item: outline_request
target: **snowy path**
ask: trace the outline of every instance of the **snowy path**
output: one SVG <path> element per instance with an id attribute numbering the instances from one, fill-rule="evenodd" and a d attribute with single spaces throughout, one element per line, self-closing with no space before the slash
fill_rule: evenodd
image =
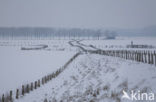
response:
<path id="1" fill-rule="evenodd" d="M 74 41 L 69 41 L 69 43 L 71 46 L 79 48 L 82 52 L 88 52 L 97 51 L 97 49 L 91 46 L 85 45 L 79 42 L 83 40 L 72 40 Z"/>

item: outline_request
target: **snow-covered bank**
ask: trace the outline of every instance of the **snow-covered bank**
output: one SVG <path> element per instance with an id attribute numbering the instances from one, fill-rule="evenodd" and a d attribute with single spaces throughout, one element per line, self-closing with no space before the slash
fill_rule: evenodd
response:
<path id="1" fill-rule="evenodd" d="M 125 99 L 121 99 L 123 88 L 125 91 L 130 90 L 139 90 L 142 92 L 151 92 L 156 93 L 156 67 L 154 66 L 149 65 L 131 61 L 124 60 L 124 59 L 105 56 L 86 54 L 88 55 L 83 55 L 79 56 L 77 60 L 72 63 L 67 69 L 56 78 L 46 85 L 35 91 L 27 95 L 21 99 L 14 101 L 17 102 L 47 102 L 46 100 L 53 102 L 59 101 L 66 102 L 85 102 L 83 101 L 90 102 L 132 102 L 129 100 Z"/>

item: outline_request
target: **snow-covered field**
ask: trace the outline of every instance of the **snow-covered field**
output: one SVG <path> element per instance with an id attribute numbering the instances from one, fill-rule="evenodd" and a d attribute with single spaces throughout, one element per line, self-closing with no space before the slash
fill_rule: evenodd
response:
<path id="1" fill-rule="evenodd" d="M 84 53 L 77 58 L 58 76 L 48 83 L 34 91 L 33 91 L 17 100 L 13 100 L 16 102 L 132 102 L 132 100 L 122 99 L 123 90 L 130 94 L 130 91 L 133 90 L 137 92 L 139 89 L 139 93 L 154 93 L 156 96 L 156 66 L 139 62 L 132 61 L 114 57 L 95 54 Z M 68 40 L 12 40 L 6 40 L 0 41 L 0 69 L 3 71 L 0 71 L 0 94 L 15 88 L 21 87 L 21 85 L 38 79 L 54 71 L 64 65 L 76 52 L 81 51 L 79 47 L 75 47 L 78 46 L 82 46 L 86 49 L 93 50 L 97 50 L 94 48 L 88 45 L 92 45 L 98 48 L 103 49 L 127 49 L 126 46 L 131 43 L 132 40 L 134 44 L 141 44 L 156 46 L 156 38 L 119 38 L 115 40 L 84 40 L 80 41 L 80 44 L 74 40 L 70 40 L 75 46 L 71 46 L 68 42 L 70 41 Z M 49 47 L 41 50 L 21 50 L 21 47 L 32 47 L 32 45 L 39 45 L 41 44 L 49 45 L 47 46 Z M 156 50 L 155 47 L 151 49 L 140 49 L 143 50 Z M 105 46 L 112 46 L 112 45 L 117 47 L 110 48 Z M 142 100 L 139 102 L 148 102 Z M 151 102 L 156 102 L 156 99 L 153 101 Z M 132 50 L 131 48 L 127 50 Z"/>
<path id="2" fill-rule="evenodd" d="M 0 95 L 4 93 L 11 91 L 9 90 L 14 90 L 24 84 L 26 84 L 35 81 L 48 74 L 51 73 L 61 67 L 77 52 L 76 49 L 71 48 L 68 44 L 68 41 L 22 41 L 8 41 L 4 40 L 6 41 L 0 41 L 1 46 L 0 47 L 0 91 Z M 25 47 L 33 45 L 37 45 L 39 44 L 47 44 L 48 46 L 48 48 L 47 49 L 39 50 L 28 50 L 30 51 L 25 50 L 21 50 L 21 47 Z"/>
<path id="3" fill-rule="evenodd" d="M 80 42 L 87 45 L 92 45 L 96 47 L 96 48 L 105 49 L 113 49 L 111 50 L 117 49 L 121 49 L 136 50 L 156 50 L 156 42 L 156 37 L 134 37 L 136 38 L 132 37 L 127 37 L 129 38 L 125 37 L 119 37 L 115 40 L 112 39 L 108 40 L 85 40 Z M 126 48 L 126 46 L 131 44 L 132 41 L 134 43 L 132 44 L 141 45 L 150 45 L 148 46 L 152 45 L 154 48 L 155 46 L 155 48 L 149 49 L 143 49 L 145 48 L 141 49 L 137 49 L 133 48 L 134 49 L 128 48 Z"/>
<path id="4" fill-rule="evenodd" d="M 69 52 L 74 51 L 79 49 L 72 48 L 68 43 L 69 40 L 0 40 L 0 46 L 5 46 L 18 47 L 19 50 L 21 47 L 31 47 L 36 45 L 40 45 L 43 44 L 48 45 L 48 48 L 44 50 L 53 51 L 71 51 Z"/>

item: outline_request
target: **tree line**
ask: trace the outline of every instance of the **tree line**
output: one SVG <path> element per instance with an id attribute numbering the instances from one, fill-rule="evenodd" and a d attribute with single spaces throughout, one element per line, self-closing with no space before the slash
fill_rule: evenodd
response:
<path id="1" fill-rule="evenodd" d="M 17 39 L 19 37 L 23 38 L 21 37 L 28 38 L 51 38 L 56 37 L 73 38 L 86 37 L 90 38 L 90 37 L 98 39 L 100 39 L 100 37 L 104 37 L 108 38 L 112 37 L 112 38 L 116 37 L 116 32 L 114 31 L 105 30 L 105 31 L 101 29 L 88 29 L 72 28 L 54 28 L 38 27 L 22 27 L 18 28 L 12 27 L 8 28 L 4 27 L 1 27 L 0 30 L 0 37 L 3 38 L 12 38 L 16 37 Z"/>

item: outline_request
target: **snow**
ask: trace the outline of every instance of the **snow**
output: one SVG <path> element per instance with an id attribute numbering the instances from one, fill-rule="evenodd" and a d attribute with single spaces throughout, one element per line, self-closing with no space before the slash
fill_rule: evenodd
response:
<path id="1" fill-rule="evenodd" d="M 31 92 L 23 97 L 21 97 L 17 100 L 14 100 L 14 102 L 133 102 L 130 100 L 120 98 L 123 96 L 122 90 L 128 92 L 131 90 L 150 93 L 149 92 L 156 94 L 156 66 L 139 62 L 137 62 L 120 58 L 114 57 L 95 54 L 90 54 L 86 52 L 77 57 L 63 72 L 53 79 L 48 83 L 34 91 Z M 137 50 L 135 49 L 128 49 L 124 47 L 132 41 L 137 44 L 144 44 L 156 46 L 156 38 L 119 38 L 115 40 L 85 40 L 79 41 L 71 40 L 72 44 L 77 45 L 72 47 L 69 43 L 68 44 L 69 40 L 41 40 L 37 41 L 33 40 L 26 40 L 4 41 L 0 41 L 0 56 L 1 69 L 4 72 L 0 72 L 0 81 L 5 84 L 0 84 L 1 91 L 5 92 L 13 88 L 14 89 L 21 86 L 21 84 L 29 83 L 32 81 L 42 77 L 47 74 L 52 72 L 64 65 L 76 52 L 80 51 L 84 52 L 77 46 L 80 46 L 88 50 L 97 50 L 89 45 L 93 45 L 101 49 L 107 49 L 103 46 L 107 45 L 110 46 L 112 45 L 121 46 L 125 49 L 130 50 Z M 44 44 L 48 45 L 48 48 L 40 50 L 34 50 L 26 51 L 20 50 L 21 46 L 28 47 L 40 44 Z M 138 49 L 141 50 L 156 50 L 155 49 Z M 106 48 L 109 49 L 122 49 L 118 47 L 116 48 Z"/>
<path id="2" fill-rule="evenodd" d="M 108 50 L 107 49 L 111 50 L 109 49 L 114 50 L 123 49 L 127 50 L 125 49 L 130 50 L 156 50 L 156 41 L 156 37 L 127 37 L 129 38 L 125 37 L 118 37 L 118 38 L 114 40 L 115 39 L 105 40 L 84 40 L 80 43 L 88 45 L 93 45 L 97 48 Z M 133 48 L 126 48 L 126 45 L 130 45 L 132 40 L 133 42 L 133 44 L 144 45 L 151 45 L 155 47 L 155 48 L 151 49 L 147 49 L 143 48 L 139 49 L 141 48 L 138 49 L 137 47 L 137 49 L 135 48 L 131 49 Z"/>
<path id="3" fill-rule="evenodd" d="M 20 99 L 15 101 L 16 102 L 44 102 L 44 100 L 52 101 L 56 100 L 60 102 L 61 100 L 64 102 L 78 102 L 76 101 L 82 102 L 86 101 L 88 102 L 92 100 L 92 101 L 97 102 L 117 102 L 118 98 L 124 102 L 125 102 L 129 101 L 125 99 L 121 99 L 122 93 L 121 93 L 123 89 L 128 90 L 133 90 L 131 89 L 151 92 L 156 93 L 156 70 L 155 66 L 150 65 L 146 64 L 141 64 L 137 62 L 129 61 L 119 58 L 113 58 L 111 57 L 92 54 L 84 54 L 86 55 L 81 55 L 71 64 L 70 64 L 68 68 L 56 78 L 49 83 L 34 92 L 31 93 Z M 112 96 L 113 93 L 119 96 Z"/>
<path id="4" fill-rule="evenodd" d="M 77 49 L 73 48 L 68 44 L 69 40 L 0 40 L 0 46 L 6 46 L 17 47 L 21 48 L 19 47 L 31 47 L 37 45 L 41 45 L 43 44 L 48 45 L 48 49 L 45 50 L 50 50 L 55 51 L 53 50 L 58 51 L 62 51 L 60 50 L 65 51 L 65 50 L 68 51 L 77 51 Z"/>
<path id="5" fill-rule="evenodd" d="M 0 66 L 1 64 L 0 70 L 1 68 L 0 75 L 0 83 L 1 81 L 0 88 L 0 95 L 4 93 L 8 92 L 11 90 L 15 90 L 20 87 L 24 84 L 29 84 L 27 83 L 33 82 L 48 74 L 53 72 L 64 65 L 76 52 L 71 49 L 67 49 L 70 47 L 65 47 L 68 45 L 68 41 L 67 40 L 65 44 L 64 41 L 49 41 L 50 45 L 47 41 L 34 41 L 33 45 L 34 44 L 48 44 L 49 46 L 48 49 L 50 50 L 32 50 L 28 51 L 24 50 L 21 50 L 21 46 L 30 46 L 33 44 L 29 43 L 32 41 L 18 41 L 14 40 L 16 41 L 4 41 L 9 43 L 6 44 L 8 45 L 2 46 L 0 46 Z M 59 47 L 66 48 L 66 50 L 62 51 L 63 50 L 59 50 L 58 51 Z M 58 47 L 56 48 L 53 47 L 54 45 Z"/>

